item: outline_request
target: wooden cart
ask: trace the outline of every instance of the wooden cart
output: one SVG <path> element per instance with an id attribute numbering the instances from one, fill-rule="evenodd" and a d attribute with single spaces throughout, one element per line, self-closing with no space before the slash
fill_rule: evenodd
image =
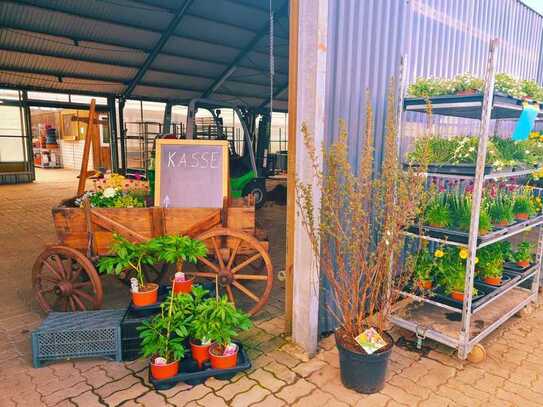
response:
<path id="1" fill-rule="evenodd" d="M 145 241 L 156 236 L 171 234 L 187 235 L 203 241 L 208 248 L 208 256 L 200 259 L 196 266 L 185 270 L 190 275 L 194 275 L 198 281 L 209 280 L 216 283 L 221 293 L 226 293 L 231 301 L 238 307 L 253 315 L 258 312 L 267 301 L 272 287 L 273 275 L 272 263 L 268 251 L 268 243 L 255 228 L 254 198 L 233 199 L 221 209 L 187 208 L 83 208 L 75 207 L 73 199 L 64 201 L 52 210 L 54 223 L 59 244 L 47 247 L 39 256 L 34 264 L 32 278 L 36 300 L 44 311 L 71 311 L 101 308 L 103 298 L 103 286 L 94 264 L 99 257 L 108 255 L 114 232 L 133 242 Z M 159 282 L 169 268 L 166 264 L 144 270 L 148 281 Z"/>

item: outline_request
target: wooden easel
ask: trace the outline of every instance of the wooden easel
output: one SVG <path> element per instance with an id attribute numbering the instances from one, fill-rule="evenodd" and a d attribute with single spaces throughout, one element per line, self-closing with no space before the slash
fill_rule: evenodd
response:
<path id="1" fill-rule="evenodd" d="M 96 171 L 88 171 L 88 164 L 91 145 L 93 146 L 93 158 L 96 159 L 97 151 L 99 155 L 100 148 L 100 144 L 98 122 L 98 117 L 96 111 L 96 100 L 92 99 L 90 104 L 88 122 L 81 165 L 81 167 L 77 192 L 77 197 L 84 193 L 86 181 L 88 177 L 96 174 Z"/>

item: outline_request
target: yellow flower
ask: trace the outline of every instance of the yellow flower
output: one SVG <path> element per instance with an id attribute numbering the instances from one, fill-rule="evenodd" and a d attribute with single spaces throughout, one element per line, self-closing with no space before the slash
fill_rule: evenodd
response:
<path id="1" fill-rule="evenodd" d="M 468 259 L 467 258 L 469 254 L 468 250 L 466 249 L 462 249 L 459 254 L 460 258 L 464 259 Z"/>
<path id="2" fill-rule="evenodd" d="M 441 250 L 439 249 L 435 251 L 434 254 L 435 257 L 440 258 L 444 256 L 444 252 Z"/>
<path id="3" fill-rule="evenodd" d="M 475 263 L 476 265 L 479 261 L 478 257 L 475 257 Z"/>

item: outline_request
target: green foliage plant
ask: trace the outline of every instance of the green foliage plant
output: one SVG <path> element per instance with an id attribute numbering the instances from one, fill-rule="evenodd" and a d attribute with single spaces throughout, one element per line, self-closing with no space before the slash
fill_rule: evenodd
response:
<path id="1" fill-rule="evenodd" d="M 437 135 L 435 136 L 421 137 L 416 140 L 413 151 L 408 154 L 408 162 L 413 163 L 420 163 L 426 156 L 429 163 L 437 164 L 446 163 L 451 163 L 457 146 L 456 138 L 447 139 Z"/>
<path id="2" fill-rule="evenodd" d="M 191 323 L 195 313 L 194 304 L 194 299 L 192 295 L 176 295 L 172 292 L 161 305 L 161 313 L 157 315 L 148 321 L 144 321 L 141 326 L 137 328 L 141 339 L 142 355 L 145 357 L 162 357 L 166 359 L 168 363 L 182 359 L 185 353 L 184 341 L 189 335 Z"/>
<path id="3" fill-rule="evenodd" d="M 497 278 L 502 277 L 503 271 L 503 267 L 505 260 L 505 254 L 503 246 L 500 242 L 495 244 L 489 245 L 482 248 L 477 251 L 477 256 L 479 260 L 477 267 L 479 273 L 482 278 Z"/>
<path id="4" fill-rule="evenodd" d="M 533 216 L 536 212 L 534 202 L 533 195 L 530 189 L 526 187 L 517 190 L 514 194 L 514 198 L 513 211 L 515 215 L 526 214 L 529 216 Z"/>
<path id="5" fill-rule="evenodd" d="M 118 234 L 114 234 L 111 249 L 112 256 L 101 257 L 98 262 L 98 271 L 101 273 L 119 275 L 126 270 L 132 270 L 135 272 L 140 288 L 145 286 L 143 267 L 145 265 L 152 265 L 158 263 L 157 255 L 153 247 L 149 242 L 133 243 Z"/>
<path id="6" fill-rule="evenodd" d="M 246 330 L 250 328 L 252 324 L 247 314 L 235 308 L 226 296 L 219 298 L 209 298 L 198 305 L 195 310 L 194 318 L 191 323 L 191 331 L 193 338 L 205 342 L 210 341 L 218 344 L 222 350 L 231 343 L 233 338 L 238 335 L 241 330 Z"/>
<path id="7" fill-rule="evenodd" d="M 449 226 L 450 220 L 450 216 L 449 209 L 447 201 L 447 194 L 440 193 L 433 197 L 430 201 L 426 207 L 424 215 L 425 223 L 432 226 L 439 227 L 445 227 Z"/>
<path id="8" fill-rule="evenodd" d="M 513 256 L 515 261 L 520 262 L 530 262 L 533 260 L 535 245 L 534 243 L 527 241 L 522 241 L 517 247 L 515 251 Z"/>
<path id="9" fill-rule="evenodd" d="M 487 202 L 486 207 L 489 216 L 492 224 L 497 225 L 508 225 L 514 222 L 513 204 L 513 200 L 511 194 L 505 191 L 500 191 L 493 197 L 486 197 L 485 201 Z"/>
<path id="10" fill-rule="evenodd" d="M 156 238 L 150 243 L 152 245 L 153 249 L 157 251 L 159 260 L 171 264 L 176 264 L 176 272 L 180 272 L 183 271 L 183 264 L 187 262 L 192 263 L 196 263 L 199 257 L 204 257 L 207 253 L 207 248 L 203 242 L 186 236 L 176 235 L 169 235 Z"/>
<path id="11" fill-rule="evenodd" d="M 451 216 L 451 223 L 452 227 L 463 232 L 469 232 L 471 220 L 471 211 L 472 201 L 471 197 L 458 191 L 449 193 L 448 197 Z M 483 235 L 489 232 L 492 227 L 490 217 L 484 205 L 482 205 L 480 210 L 479 219 L 479 234 Z"/>
<path id="12" fill-rule="evenodd" d="M 432 272 L 435 266 L 435 259 L 434 257 L 427 248 L 421 248 L 417 254 L 415 260 L 414 272 L 414 276 L 416 280 L 432 280 Z"/>

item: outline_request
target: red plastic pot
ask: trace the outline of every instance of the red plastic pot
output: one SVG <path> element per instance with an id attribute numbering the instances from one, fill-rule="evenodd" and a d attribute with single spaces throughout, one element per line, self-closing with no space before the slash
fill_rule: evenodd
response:
<path id="1" fill-rule="evenodd" d="M 450 294 L 450 295 L 454 300 L 462 302 L 464 301 L 464 294 L 463 292 L 453 291 Z"/>
<path id="2" fill-rule="evenodd" d="M 437 224 L 433 223 L 435 224 L 430 224 L 430 227 L 437 228 L 443 228 L 446 226 L 442 224 Z"/>
<path id="3" fill-rule="evenodd" d="M 158 365 L 154 364 L 154 358 L 150 365 L 152 377 L 157 380 L 162 380 L 167 379 L 173 377 L 177 375 L 179 371 L 179 360 L 168 363 L 164 365 Z"/>
<path id="4" fill-rule="evenodd" d="M 529 217 L 528 213 L 519 213 L 515 215 L 515 217 L 517 220 L 524 221 L 529 219 Z"/>
<path id="5" fill-rule="evenodd" d="M 211 344 L 206 345 L 202 345 L 198 344 L 192 339 L 191 338 L 190 342 L 192 357 L 197 363 L 199 368 L 201 369 L 203 365 L 203 363 L 209 360 L 209 351 Z"/>
<path id="6" fill-rule="evenodd" d="M 426 289 L 427 290 L 432 289 L 432 280 L 425 280 L 419 279 L 417 282 L 418 287 L 422 289 Z"/>
<path id="7" fill-rule="evenodd" d="M 192 287 L 194 279 L 193 277 L 192 279 L 179 282 L 176 282 L 174 279 L 172 283 L 174 293 L 176 294 L 185 293 L 189 293 L 192 291 Z"/>
<path id="8" fill-rule="evenodd" d="M 209 351 L 209 356 L 212 369 L 227 369 L 236 367 L 239 348 L 235 354 L 230 355 L 226 356 L 222 356 L 222 346 L 215 343 L 210 346 Z"/>
<path id="9" fill-rule="evenodd" d="M 158 301 L 158 291 L 159 285 L 154 283 L 146 283 L 142 288 L 141 286 L 138 292 L 132 292 L 132 300 L 135 306 L 138 307 L 146 306 L 154 304 Z"/>
<path id="10" fill-rule="evenodd" d="M 530 264 L 530 262 L 528 261 L 517 261 L 516 264 L 518 267 L 525 268 L 529 266 Z"/>
<path id="11" fill-rule="evenodd" d="M 484 280 L 485 283 L 489 285 L 496 286 L 497 286 L 501 285 L 502 279 L 501 277 L 485 277 Z"/>

